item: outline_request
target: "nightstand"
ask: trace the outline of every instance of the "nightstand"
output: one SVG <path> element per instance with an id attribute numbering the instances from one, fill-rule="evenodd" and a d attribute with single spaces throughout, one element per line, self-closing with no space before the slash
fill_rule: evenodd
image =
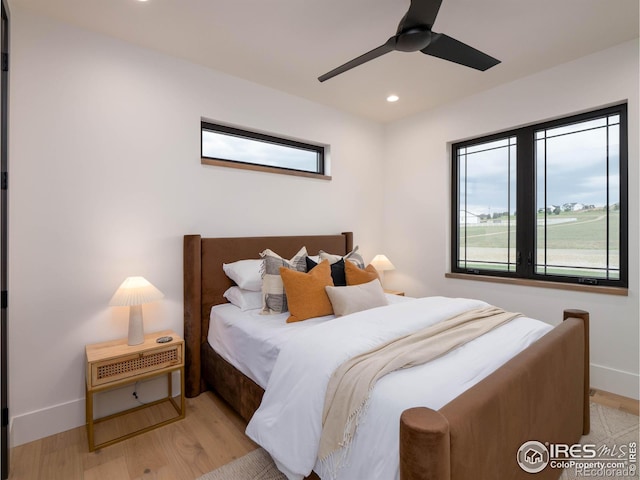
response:
<path id="1" fill-rule="evenodd" d="M 173 331 L 168 330 L 145 335 L 143 344 L 129 346 L 126 339 L 99 343 L 86 346 L 86 420 L 89 450 L 93 451 L 175 421 L 185 417 L 184 372 L 184 341 Z M 167 375 L 168 393 L 164 398 L 100 418 L 94 418 L 94 394 L 99 393 L 163 375 Z M 167 419 L 161 416 L 159 422 L 149 425 L 142 425 L 137 429 L 96 444 L 94 424 L 105 422 L 145 409 L 166 403 L 172 404 L 177 414 Z M 180 373 L 180 396 L 174 398 L 172 392 L 172 375 L 175 371 Z M 172 336 L 173 340 L 166 343 L 157 343 L 156 339 L 163 336 Z M 147 417 L 158 418 L 154 412 L 149 412 Z M 136 422 L 127 420 L 127 423 L 136 424 Z M 114 431 L 119 431 L 116 425 Z"/>
<path id="2" fill-rule="evenodd" d="M 398 295 L 401 296 L 405 296 L 405 292 L 401 291 L 395 290 L 384 289 L 384 292 L 388 294 Z"/>

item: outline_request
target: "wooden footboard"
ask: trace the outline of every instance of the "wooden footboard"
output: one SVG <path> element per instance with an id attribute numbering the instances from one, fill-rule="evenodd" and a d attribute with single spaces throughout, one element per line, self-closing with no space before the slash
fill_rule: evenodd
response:
<path id="1" fill-rule="evenodd" d="M 437 411 L 426 408 L 413 408 L 402 413 L 400 428 L 400 480 L 459 480 L 530 479 L 531 475 L 520 468 L 516 460 L 519 447 L 527 441 L 574 444 L 590 430 L 588 393 L 589 383 L 588 312 L 566 310 L 564 322 L 482 381 Z M 557 479 L 562 471 L 548 467 L 535 476 L 541 479 Z"/>

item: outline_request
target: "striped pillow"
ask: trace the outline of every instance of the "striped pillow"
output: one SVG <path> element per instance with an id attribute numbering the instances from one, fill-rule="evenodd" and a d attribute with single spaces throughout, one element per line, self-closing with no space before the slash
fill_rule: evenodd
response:
<path id="1" fill-rule="evenodd" d="M 306 272 L 306 262 L 307 252 L 306 247 L 302 247 L 294 257 L 289 260 L 284 259 L 273 251 L 269 249 L 264 250 L 260 255 L 263 259 L 262 282 L 262 314 L 277 314 L 287 312 L 288 308 L 284 286 L 280 274 L 280 268 L 282 267 L 300 272 Z"/>

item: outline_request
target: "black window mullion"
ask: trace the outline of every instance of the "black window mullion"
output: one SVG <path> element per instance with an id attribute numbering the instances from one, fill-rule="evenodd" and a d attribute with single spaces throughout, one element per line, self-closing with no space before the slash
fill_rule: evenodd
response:
<path id="1" fill-rule="evenodd" d="M 509 138 L 507 150 L 508 160 L 508 171 L 507 194 L 507 237 L 507 271 L 511 271 L 511 204 L 511 164 L 512 160 L 511 155 L 511 138 Z"/>
<path id="2" fill-rule="evenodd" d="M 459 162 L 458 149 L 453 145 L 451 154 L 452 160 L 451 166 L 452 170 L 451 179 L 452 177 L 451 188 L 451 237 L 450 241 L 451 255 L 451 265 L 453 271 L 457 270 L 459 265 L 459 244 L 460 204 L 459 199 L 460 195 L 459 188 Z"/>
<path id="3" fill-rule="evenodd" d="M 535 180 L 533 133 L 531 129 L 520 129 L 517 133 L 517 169 L 518 173 L 517 180 L 517 225 L 516 242 L 519 261 L 516 271 L 519 277 L 530 277 L 533 272 L 533 263 L 535 262 L 534 247 L 535 237 L 530 233 L 536 231 Z"/>
<path id="4" fill-rule="evenodd" d="M 547 132 L 545 129 L 543 141 L 544 149 L 544 172 L 543 176 L 544 182 L 544 222 L 543 226 L 544 232 L 544 243 L 543 247 L 544 255 L 544 275 L 547 275 L 548 261 L 549 256 L 548 247 L 548 237 L 549 211 L 548 207 L 549 203 L 548 192 L 548 172 L 547 168 L 548 164 L 548 141 Z M 539 264 L 537 257 L 537 219 L 536 217 L 535 244 L 536 251 L 534 258 L 534 265 L 533 273 L 535 273 L 536 269 L 535 265 Z M 535 166 L 537 167 L 537 159 L 534 159 Z M 536 180 L 537 178 L 537 170 L 536 172 Z"/>
<path id="5" fill-rule="evenodd" d="M 467 200 L 468 194 L 468 159 L 467 152 L 465 149 L 464 160 L 464 193 L 465 191 L 464 200 L 464 210 L 465 214 L 464 216 L 465 220 L 464 227 L 464 252 L 465 250 L 464 259 L 465 257 L 464 267 L 466 270 L 468 263 L 468 224 L 467 220 L 468 210 L 468 204 Z"/>
<path id="6" fill-rule="evenodd" d="M 610 132 L 609 117 L 607 117 L 606 128 L 606 199 L 607 208 L 606 213 L 606 278 L 610 280 L 610 256 L 609 252 L 610 240 L 610 212 L 611 208 L 610 197 L 610 160 L 609 156 L 610 142 L 609 134 Z"/>
<path id="7" fill-rule="evenodd" d="M 620 119 L 620 125 L 619 129 L 620 141 L 620 150 L 619 154 L 620 162 L 619 168 L 620 182 L 620 197 L 619 201 L 620 215 L 619 235 L 620 237 L 620 259 L 619 263 L 620 275 L 620 283 L 625 286 L 628 285 L 628 147 L 627 112 L 627 104 L 619 105 Z"/>

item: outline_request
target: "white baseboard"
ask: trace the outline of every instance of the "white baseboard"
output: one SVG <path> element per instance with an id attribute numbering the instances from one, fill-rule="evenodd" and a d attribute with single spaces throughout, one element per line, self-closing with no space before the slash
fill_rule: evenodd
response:
<path id="1" fill-rule="evenodd" d="M 10 447 L 14 447 L 52 435 L 86 425 L 85 398 L 75 400 L 19 415 L 11 418 L 10 427 Z M 97 419 L 105 416 L 163 398 L 167 393 L 167 384 L 166 377 L 159 377 L 145 380 L 136 384 L 131 384 L 109 391 L 99 393 L 94 398 L 94 411 Z M 180 388 L 179 373 L 175 372 L 172 395 L 176 396 L 180 394 Z M 138 401 L 131 395 L 135 388 L 139 397 Z"/>
<path id="2" fill-rule="evenodd" d="M 85 405 L 84 398 L 64 403 L 13 417 L 10 426 L 10 446 L 13 447 L 84 425 L 85 423 Z"/>
<path id="3" fill-rule="evenodd" d="M 590 375 L 590 379 L 591 387 L 611 393 L 620 395 L 637 400 L 640 399 L 640 375 L 606 367 L 599 365 L 591 364 Z"/>

